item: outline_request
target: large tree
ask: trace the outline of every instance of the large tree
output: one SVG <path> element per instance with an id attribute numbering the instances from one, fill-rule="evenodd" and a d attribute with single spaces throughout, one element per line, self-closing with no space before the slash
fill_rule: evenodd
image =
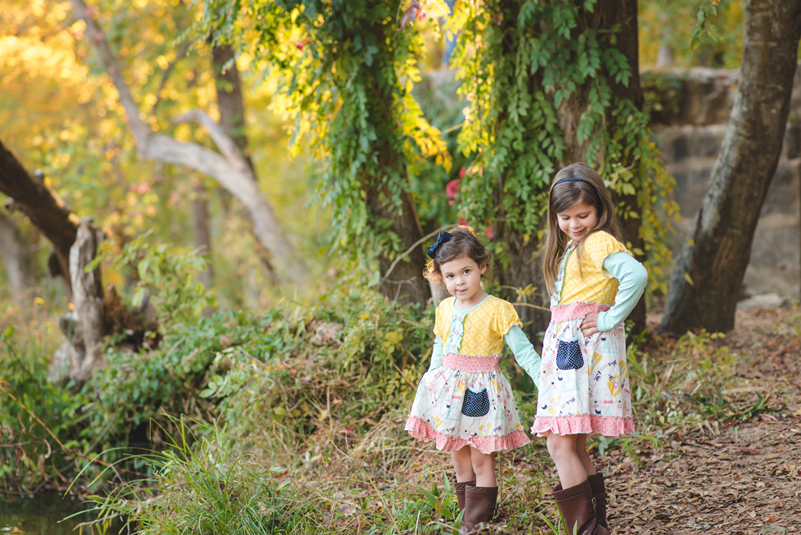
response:
<path id="1" fill-rule="evenodd" d="M 780 156 L 786 125 L 801 33 L 801 2 L 797 0 L 753 0 L 745 4 L 742 68 L 729 125 L 710 179 L 708 191 L 672 272 L 666 309 L 659 329 L 676 333 L 696 328 L 725 332 L 733 329 L 737 302 L 744 274 L 749 261 L 752 242 L 760 211 Z"/>
<path id="2" fill-rule="evenodd" d="M 496 0 L 457 5 L 457 20 L 465 20 L 454 62 L 463 81 L 462 92 L 472 102 L 460 138 L 462 147 L 476 156 L 465 177 L 463 192 L 467 221 L 482 224 L 491 220 L 496 230 L 495 249 L 500 260 L 499 279 L 509 298 L 516 299 L 516 289 L 533 285 L 544 288 L 536 255 L 545 223 L 545 209 L 550 181 L 561 166 L 583 160 L 598 169 L 615 196 L 627 243 L 642 260 L 646 248 L 653 257 L 664 258 L 666 236 L 652 206 L 670 184 L 649 136 L 638 76 L 636 1 L 584 1 L 564 0 L 546 3 L 515 0 Z M 527 307 L 520 316 L 532 322 L 530 334 L 545 330 L 549 315 Z M 636 316 L 638 329 L 644 328 L 644 305 Z"/>

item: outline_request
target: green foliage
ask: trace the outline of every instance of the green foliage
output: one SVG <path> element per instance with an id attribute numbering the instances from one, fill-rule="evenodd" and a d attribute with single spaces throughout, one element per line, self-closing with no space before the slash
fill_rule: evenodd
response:
<path id="1" fill-rule="evenodd" d="M 80 409 L 87 402 L 84 397 L 49 381 L 47 376 L 50 357 L 42 346 L 34 341 L 26 338 L 24 333 L 9 326 L 0 336 L 0 434 L 0 440 L 5 447 L 0 448 L 0 482 L 5 486 L 13 486 L 15 491 L 31 492 L 43 482 L 59 482 L 59 472 L 76 461 L 73 453 L 59 450 L 53 442 L 53 436 L 59 437 L 66 447 L 80 452 L 92 448 L 87 440 L 81 437 L 82 421 Z"/>
<path id="2" fill-rule="evenodd" d="M 258 317 L 229 311 L 217 313 L 183 324 L 182 328 L 166 334 L 157 350 L 132 355 L 126 352 L 110 352 L 106 354 L 107 365 L 87 382 L 83 390 L 86 396 L 93 400 L 92 408 L 88 412 L 94 430 L 99 430 L 111 425 L 115 436 L 125 436 L 132 430 L 154 419 L 164 422 L 162 414 L 190 414 L 198 416 L 205 415 L 210 408 L 199 402 L 198 396 L 204 388 L 206 375 L 216 358 L 231 348 L 241 347 L 247 351 L 270 358 L 277 352 L 289 349 L 284 346 L 280 328 L 274 330 L 269 328 L 281 312 L 277 311 Z"/>
<path id="3" fill-rule="evenodd" d="M 256 464 L 248 456 L 237 456 L 222 431 L 207 428 L 197 442 L 191 440 L 182 420 L 167 449 L 142 458 L 155 468 L 158 490 L 140 480 L 117 487 L 110 496 L 93 496 L 99 518 L 127 517 L 129 525 L 135 524 L 139 535 L 176 535 L 190 533 L 201 535 L 231 534 L 236 535 L 263 535 L 318 532 L 325 526 L 319 498 L 307 491 L 299 500 L 299 489 L 291 479 L 282 478 L 283 469 L 274 466 L 269 469 Z"/>
<path id="4" fill-rule="evenodd" d="M 733 69 L 740 67 L 742 56 L 742 26 L 744 14 L 744 4 L 740 2 L 713 0 L 676 0 L 669 2 L 654 0 L 646 0 L 638 3 L 640 50 L 641 65 L 646 68 L 652 68 L 657 62 L 658 54 L 668 51 L 673 60 L 673 66 L 683 68 L 698 66 Z"/>
<path id="5" fill-rule="evenodd" d="M 232 3 L 222 0 L 206 0 L 200 3 L 202 13 L 197 32 L 207 36 L 212 30 L 217 42 L 232 42 L 255 57 L 267 76 L 278 85 L 273 107 L 295 123 L 290 144 L 295 152 L 299 152 L 302 140 L 307 140 L 312 151 L 323 165 L 318 199 L 332 210 L 335 245 L 370 259 L 381 253 L 392 257 L 406 249 L 404 238 L 389 229 L 392 218 L 401 208 L 401 195 L 409 190 L 408 173 L 410 163 L 431 157 L 448 169 L 451 159 L 439 131 L 428 123 L 412 94 L 414 83 L 420 80 L 415 54 L 421 47 L 422 39 L 416 32 L 400 31 L 398 2 L 340 1 L 324 3 L 309 0 L 267 1 Z"/>
<path id="6" fill-rule="evenodd" d="M 270 430 L 262 440 L 278 443 L 285 440 L 301 440 L 312 435 L 314 431 L 335 421 L 359 422 L 360 427 L 368 427 L 401 400 L 407 400 L 413 393 L 430 355 L 432 319 L 430 310 L 423 314 L 415 307 L 398 306 L 369 290 L 343 290 L 329 297 L 320 307 L 312 308 L 286 305 L 273 309 L 269 335 L 274 347 L 273 351 L 245 346 L 217 355 L 210 368 L 202 395 L 214 399 L 219 406 L 221 416 L 233 434 L 246 433 L 249 428 Z"/>
<path id="7" fill-rule="evenodd" d="M 193 321 L 200 316 L 205 309 L 217 305 L 216 299 L 195 276 L 206 268 L 206 261 L 197 251 L 183 252 L 178 248 L 167 244 L 150 242 L 151 232 L 146 232 L 124 245 L 118 253 L 113 252 L 116 245 L 114 241 L 103 242 L 103 251 L 86 269 L 92 269 L 101 262 L 110 258 L 110 264 L 112 268 L 122 272 L 134 270 L 132 277 L 136 282 L 133 288 L 132 304 L 137 308 L 141 307 L 146 299 L 150 300 L 157 311 L 159 324 L 166 330 L 170 330 L 178 323 Z"/>
<path id="8" fill-rule="evenodd" d="M 633 102 L 619 95 L 631 78 L 631 67 L 616 46 L 620 28 L 596 30 L 583 19 L 592 16 L 597 8 L 592 0 L 580 4 L 566 1 L 543 3 L 532 1 L 517 3 L 499 0 L 480 4 L 460 4 L 450 25 L 462 31 L 454 60 L 463 83 L 460 91 L 471 103 L 459 139 L 461 150 L 475 156 L 464 182 L 464 217 L 469 221 L 502 221 L 526 241 L 543 237 L 548 188 L 553 175 L 566 161 L 576 158 L 575 151 L 598 170 L 616 197 L 636 196 L 636 208 L 617 203 L 621 219 L 640 218 L 641 232 L 652 267 L 664 265 L 669 257 L 667 239 L 670 226 L 664 223 L 663 214 L 675 215 L 676 205 L 665 200 L 673 184 L 649 135 L 647 114 L 637 110 Z M 572 134 L 579 148 L 566 143 L 560 121 L 578 121 Z"/>
<path id="9" fill-rule="evenodd" d="M 414 529 L 416 533 L 426 534 L 439 533 L 456 534 L 461 526 L 463 513 L 458 510 L 458 501 L 447 476 L 443 476 L 443 486 L 433 485 L 430 491 L 420 487 L 421 498 L 413 500 L 406 498 L 400 506 L 392 505 L 392 513 L 396 526 L 400 530 Z M 454 520 L 453 524 L 440 521 L 443 517 L 448 520 Z"/>
<path id="10" fill-rule="evenodd" d="M 702 35 L 706 34 L 712 39 L 716 41 L 720 41 L 721 37 L 717 28 L 712 22 L 711 19 L 718 14 L 718 7 L 722 0 L 706 0 L 696 10 L 696 24 L 691 33 L 691 48 L 694 49 L 700 45 Z"/>

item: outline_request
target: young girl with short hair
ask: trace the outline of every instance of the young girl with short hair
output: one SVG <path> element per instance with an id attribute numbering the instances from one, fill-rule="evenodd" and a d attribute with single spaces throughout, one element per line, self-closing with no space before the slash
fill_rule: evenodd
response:
<path id="1" fill-rule="evenodd" d="M 429 369 L 422 377 L 405 428 L 415 438 L 435 441 L 437 449 L 450 452 L 457 479 L 456 492 L 460 509 L 464 510 L 461 534 L 472 534 L 479 524 L 492 519 L 497 499 L 494 452 L 519 447 L 530 442 L 521 426 L 511 388 L 497 366 L 505 344 L 509 345 L 518 363 L 535 382 L 539 374 L 540 358 L 521 328 L 522 324 L 512 305 L 506 301 L 487 294 L 481 286 L 481 278 L 488 270 L 489 256 L 484 246 L 469 227 L 461 226 L 441 234 L 429 250 L 428 278 L 443 282 L 451 296 L 437 307 L 434 333 L 436 337 Z"/>
<path id="2" fill-rule="evenodd" d="M 547 219 L 547 232 L 542 253 L 543 275 L 551 300 L 551 320 L 545 335 L 539 384 L 537 415 L 530 432 L 546 437 L 547 447 L 557 469 L 560 481 L 552 494 L 564 520 L 566 534 L 609 535 L 606 513 L 606 495 L 603 476 L 597 472 L 586 448 L 588 435 L 621 436 L 634 433 L 623 321 L 637 304 L 647 282 L 647 272 L 622 243 L 610 195 L 598 173 L 585 164 L 573 164 L 557 173 L 550 190 Z"/>

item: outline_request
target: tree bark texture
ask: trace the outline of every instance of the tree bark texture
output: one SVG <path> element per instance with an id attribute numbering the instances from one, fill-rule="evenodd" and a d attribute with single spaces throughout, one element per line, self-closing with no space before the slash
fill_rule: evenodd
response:
<path id="1" fill-rule="evenodd" d="M 744 274 L 750 258 L 751 246 L 761 208 L 780 156 L 787 121 L 801 30 L 801 1 L 753 0 L 746 4 L 744 16 L 743 59 L 740 78 L 726 135 L 711 175 L 709 189 L 672 272 L 666 308 L 660 327 L 664 332 L 683 333 L 691 329 L 703 328 L 711 332 L 727 332 L 734 327 L 736 306 Z"/>
<path id="2" fill-rule="evenodd" d="M 231 45 L 218 45 L 212 47 L 212 65 L 214 72 L 218 108 L 220 116 L 220 122 L 223 129 L 234 142 L 251 169 L 254 170 L 248 148 L 248 139 L 245 132 L 245 111 L 241 79 L 235 60 L 235 55 Z"/>
<path id="3" fill-rule="evenodd" d="M 103 364 L 102 340 L 109 332 L 109 325 L 106 318 L 103 300 L 104 294 L 99 265 L 87 272 L 86 268 L 96 257 L 98 245 L 103 239 L 103 233 L 91 225 L 91 218 L 83 218 L 78 228 L 76 241 L 70 252 L 70 271 L 74 296 L 75 311 L 78 318 L 78 330 L 86 352 L 81 361 L 73 363 L 71 376 L 78 381 L 85 381 L 93 369 Z"/>
<path id="4" fill-rule="evenodd" d="M 422 238 L 423 234 L 412 196 L 409 191 L 400 192 L 402 206 L 398 209 L 388 200 L 392 194 L 384 184 L 373 183 L 366 193 L 366 201 L 372 214 L 378 217 L 391 220 L 390 230 L 399 236 L 404 246 L 408 247 Z M 431 296 L 431 290 L 427 281 L 423 276 L 426 261 L 422 251 L 422 245 L 411 249 L 407 260 L 403 259 L 395 265 L 393 270 L 381 285 L 379 289 L 383 295 L 404 303 L 426 303 Z M 394 260 L 386 255 L 382 255 L 378 258 L 381 273 L 386 274 Z"/>
<path id="5" fill-rule="evenodd" d="M 68 210 L 61 199 L 41 181 L 31 176 L 18 160 L 15 155 L 0 142 L 0 190 L 10 198 L 6 206 L 12 210 L 17 209 L 23 212 L 54 246 L 56 256 L 69 298 L 71 294 L 71 282 L 69 276 L 69 259 L 70 249 L 76 238 L 78 221 L 77 217 Z"/>
<path id="6" fill-rule="evenodd" d="M 642 110 L 644 98 L 640 83 L 637 0 L 604 0 L 596 7 L 602 18 L 600 24 L 601 28 L 609 29 L 619 25 L 621 30 L 617 35 L 617 48 L 625 56 L 631 71 L 631 76 L 627 85 L 613 82 L 612 89 L 617 98 L 630 100 L 638 110 Z M 641 218 L 620 218 L 620 222 L 623 239 L 634 248 L 644 251 L 644 241 L 640 234 Z M 646 308 L 645 299 L 643 295 L 629 316 L 632 326 L 632 332 L 638 334 L 646 329 Z M 622 213 L 639 212 L 637 193 L 614 198 L 615 205 L 623 205 Z M 629 161 L 623 162 L 624 167 L 635 165 L 633 155 L 629 154 Z M 647 260 L 644 255 L 635 255 L 640 262 Z M 610 128 L 615 127 L 610 121 Z"/>
<path id="7" fill-rule="evenodd" d="M 262 244 L 271 252 L 285 277 L 300 287 L 306 283 L 308 271 L 292 245 L 284 235 L 272 207 L 259 187 L 248 163 L 241 155 L 239 148 L 223 129 L 204 112 L 195 109 L 174 120 L 175 123 L 196 121 L 206 128 L 220 152 L 213 151 L 194 143 L 181 142 L 171 137 L 155 133 L 143 118 L 121 71 L 118 67 L 105 34 L 89 11 L 83 0 L 70 0 L 76 15 L 86 23 L 86 37 L 96 50 L 103 65 L 118 93 L 120 102 L 126 111 L 129 124 L 142 158 L 193 168 L 215 179 L 248 209 L 254 226 L 254 233 Z"/>

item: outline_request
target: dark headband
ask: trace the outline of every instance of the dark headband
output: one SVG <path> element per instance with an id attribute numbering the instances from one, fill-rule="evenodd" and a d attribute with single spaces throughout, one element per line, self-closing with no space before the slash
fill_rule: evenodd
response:
<path id="1" fill-rule="evenodd" d="M 553 185 L 557 185 L 563 182 L 569 182 L 567 181 L 574 182 L 584 182 L 589 184 L 589 182 L 583 179 L 579 178 L 566 178 L 558 181 Z"/>

